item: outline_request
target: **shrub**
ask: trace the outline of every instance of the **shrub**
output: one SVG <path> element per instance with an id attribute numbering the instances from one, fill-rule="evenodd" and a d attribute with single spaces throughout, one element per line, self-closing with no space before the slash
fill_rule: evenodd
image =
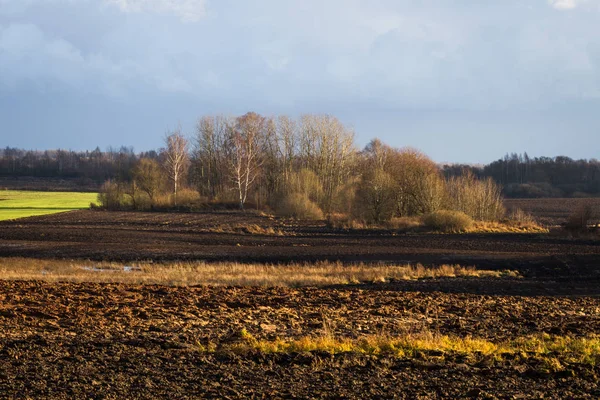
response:
<path id="1" fill-rule="evenodd" d="M 383 225 L 388 229 L 396 230 L 405 231 L 413 230 L 421 227 L 422 223 L 421 218 L 417 217 L 395 217 Z"/>
<path id="2" fill-rule="evenodd" d="M 288 183 L 285 189 L 286 193 L 301 193 L 313 202 L 319 202 L 324 196 L 322 183 L 318 176 L 312 171 L 308 169 L 302 169 L 299 171 L 291 174 L 288 180 Z"/>
<path id="3" fill-rule="evenodd" d="M 504 216 L 505 211 L 501 194 L 501 188 L 490 178 L 483 180 L 479 180 L 470 172 L 466 172 L 464 175 L 450 178 L 447 183 L 448 197 L 448 208 L 454 210 L 461 211 L 475 220 L 482 221 L 496 221 L 500 219 Z"/>
<path id="4" fill-rule="evenodd" d="M 152 202 L 150 198 L 147 193 L 143 192 L 139 192 L 134 195 L 135 197 L 133 198 L 135 205 L 135 209 L 137 210 L 144 211 L 151 210 L 152 208 Z"/>
<path id="5" fill-rule="evenodd" d="M 589 225 L 593 224 L 596 217 L 596 213 L 591 203 L 585 203 L 578 207 L 569 217 L 566 226 L 567 229 L 573 231 L 586 231 Z"/>
<path id="6" fill-rule="evenodd" d="M 304 194 L 298 193 L 292 193 L 284 197 L 276 210 L 279 215 L 301 219 L 316 220 L 320 220 L 324 218 L 322 210 Z"/>
<path id="7" fill-rule="evenodd" d="M 105 209 L 112 210 L 118 210 L 126 207 L 126 203 L 124 195 L 125 194 L 122 185 L 118 183 L 108 180 L 102 186 L 98 195 L 98 201 L 101 207 Z"/>
<path id="8" fill-rule="evenodd" d="M 156 196 L 154 200 L 154 208 L 158 210 L 164 210 L 168 209 L 172 207 L 174 203 L 173 204 L 172 194 L 169 194 L 161 193 L 157 195 Z"/>
<path id="9" fill-rule="evenodd" d="M 526 212 L 519 208 L 514 208 L 516 209 L 511 210 L 508 216 L 508 221 L 526 225 L 533 225 L 537 224 L 535 218 L 530 214 Z"/>
<path id="10" fill-rule="evenodd" d="M 467 230 L 473 225 L 473 221 L 469 216 L 464 213 L 459 211 L 440 210 L 435 212 L 428 214 L 423 217 L 423 223 L 428 228 L 444 232 L 459 232 Z"/>
<path id="11" fill-rule="evenodd" d="M 177 206 L 190 206 L 194 205 L 198 203 L 202 200 L 200 195 L 198 191 L 192 189 L 186 188 L 182 188 L 177 193 Z"/>
<path id="12" fill-rule="evenodd" d="M 394 214 L 395 202 L 395 184 L 392 176 L 381 169 L 374 169 L 376 170 L 366 172 L 363 176 L 362 181 L 356 193 L 356 199 L 353 209 L 353 216 L 357 219 L 365 220 L 366 222 L 378 224 L 387 221 L 391 220 Z"/>

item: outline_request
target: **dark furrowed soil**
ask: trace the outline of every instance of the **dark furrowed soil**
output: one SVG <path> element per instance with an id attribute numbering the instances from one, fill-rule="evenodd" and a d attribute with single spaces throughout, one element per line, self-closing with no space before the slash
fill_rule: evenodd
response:
<path id="1" fill-rule="evenodd" d="M 537 198 L 535 199 L 505 199 L 504 201 L 506 206 L 509 210 L 514 209 L 520 209 L 530 214 L 540 223 L 550 226 L 556 226 L 564 224 L 568 221 L 569 217 L 584 205 L 590 205 L 596 210 L 600 210 L 600 198 Z"/>
<path id="2" fill-rule="evenodd" d="M 35 282 L 0 282 L 0 398 L 7 398 L 247 398 L 251 397 L 322 398 L 459 398 L 463 397 L 488 398 L 597 398 L 600 394 L 597 384 L 600 368 L 577 364 L 569 364 L 560 372 L 546 372 L 532 360 L 467 360 L 458 355 L 439 356 L 425 353 L 412 359 L 348 354 L 331 355 L 327 353 L 258 354 L 206 353 L 199 351 L 199 345 L 209 343 L 225 344 L 240 340 L 238 333 L 243 328 L 259 339 L 296 338 L 329 332 L 337 336 L 352 337 L 369 334 L 397 335 L 425 330 L 464 337 L 468 335 L 499 341 L 543 332 L 555 334 L 580 336 L 596 332 L 600 327 L 600 299 L 580 298 L 520 297 L 362 290 L 355 288 L 342 289 L 178 288 L 113 284 L 55 284 Z"/>
<path id="3" fill-rule="evenodd" d="M 179 260 L 233 261 L 278 263 L 321 260 L 353 262 L 423 263 L 428 265 L 453 263 L 492 269 L 512 269 L 521 271 L 528 278 L 579 281 L 593 287 L 600 287 L 600 240 L 577 240 L 544 235 L 488 234 L 479 235 L 407 234 L 392 235 L 388 232 L 346 231 L 328 229 L 324 224 L 295 223 L 288 220 L 234 212 L 196 214 L 174 213 L 152 213 L 76 211 L 48 216 L 0 222 L 0 257 L 16 256 L 39 258 L 73 258 L 120 261 L 151 260 L 158 261 Z M 249 225 L 264 230 L 264 234 L 249 234 Z"/>

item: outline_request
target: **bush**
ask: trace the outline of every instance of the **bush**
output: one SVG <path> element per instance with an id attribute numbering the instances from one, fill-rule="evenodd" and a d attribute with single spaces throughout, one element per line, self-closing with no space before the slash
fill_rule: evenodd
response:
<path id="1" fill-rule="evenodd" d="M 112 210 L 119 210 L 127 207 L 128 205 L 125 200 L 124 191 L 122 184 L 114 182 L 107 180 L 102 186 L 98 195 L 98 201 L 101 207 L 105 209 Z"/>
<path id="2" fill-rule="evenodd" d="M 187 188 L 182 188 L 177 193 L 177 205 L 183 207 L 195 205 L 199 203 L 204 199 L 202 199 L 199 192 L 195 190 Z"/>
<path id="3" fill-rule="evenodd" d="M 398 230 L 403 231 L 408 231 L 416 229 L 421 227 L 422 223 L 421 218 L 417 217 L 395 217 L 383 225 L 388 229 Z"/>
<path id="4" fill-rule="evenodd" d="M 473 221 L 469 216 L 462 212 L 458 211 L 442 210 L 425 215 L 423 218 L 424 225 L 428 228 L 444 232 L 460 232 L 466 230 L 473 226 Z"/>
<path id="5" fill-rule="evenodd" d="M 587 231 L 589 226 L 594 224 L 594 219 L 596 218 L 596 214 L 592 204 L 586 203 L 578 207 L 569 217 L 566 226 L 568 230 L 581 232 L 583 231 Z"/>
<path id="6" fill-rule="evenodd" d="M 501 188 L 490 178 L 483 180 L 479 180 L 470 172 L 466 172 L 464 175 L 450 178 L 447 183 L 448 197 L 448 203 L 447 208 L 463 212 L 475 220 L 480 221 L 498 221 L 504 216 L 505 211 L 501 194 Z"/>
<path id="7" fill-rule="evenodd" d="M 372 224 L 377 224 L 391 220 L 394 214 L 395 205 L 395 184 L 392 176 L 381 169 L 366 172 L 363 176 L 362 180 L 356 192 L 355 203 L 352 211 L 354 219 L 360 219 Z"/>
<path id="8" fill-rule="evenodd" d="M 151 210 L 152 208 L 152 203 L 147 193 L 143 192 L 137 192 L 134 196 L 133 201 L 135 205 L 135 209 L 140 211 L 144 211 Z"/>
<path id="9" fill-rule="evenodd" d="M 311 220 L 322 220 L 324 217 L 322 210 L 304 194 L 298 193 L 293 193 L 284 197 L 279 205 L 276 209 L 277 213 L 282 216 Z"/>
<path id="10" fill-rule="evenodd" d="M 526 225 L 535 225 L 538 223 L 535 219 L 531 214 L 526 212 L 519 208 L 514 208 L 516 209 L 511 210 L 508 216 L 508 221 Z"/>

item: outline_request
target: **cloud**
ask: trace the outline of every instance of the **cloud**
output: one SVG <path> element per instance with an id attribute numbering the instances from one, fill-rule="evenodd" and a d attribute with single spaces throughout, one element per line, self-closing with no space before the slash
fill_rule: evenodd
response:
<path id="1" fill-rule="evenodd" d="M 132 60 L 114 60 L 99 52 L 86 53 L 65 39 L 49 36 L 36 25 L 15 23 L 4 27 L 0 24 L 0 86 L 18 90 L 23 85 L 32 85 L 43 92 L 46 88 L 57 87 L 56 83 L 83 93 L 97 93 L 111 97 L 124 97 L 137 82 L 151 81 L 155 86 L 168 90 L 175 85 L 154 76 Z"/>
<path id="2" fill-rule="evenodd" d="M 549 0 L 550 3 L 553 8 L 560 10 L 567 10 L 576 8 L 578 4 L 578 0 Z"/>
<path id="3" fill-rule="evenodd" d="M 122 12 L 150 12 L 160 14 L 172 14 L 180 18 L 185 22 L 196 22 L 203 18 L 206 14 L 206 0 L 103 0 L 108 3 L 116 5 Z"/>
<path id="4" fill-rule="evenodd" d="M 518 107 L 567 100 L 585 93 L 597 97 L 600 89 L 600 30 L 597 26 L 597 14 L 584 12 L 566 16 L 553 9 L 592 9 L 600 0 L 540 0 L 539 6 L 522 13 L 521 0 L 482 0 L 483 5 L 471 9 L 469 0 L 455 0 L 453 7 L 443 2 L 434 10 L 427 5 L 407 6 L 409 0 L 327 0 L 228 2 L 210 2 L 210 18 L 205 18 L 208 0 L 0 0 L 0 6 L 31 4 L 30 9 L 13 20 L 4 18 L 5 29 L 0 28 L 0 84 L 11 86 L 25 82 L 40 82 L 42 87 L 52 80 L 86 92 L 104 93 L 105 88 L 134 100 L 141 92 L 146 96 L 179 95 L 197 99 L 218 98 L 226 104 L 309 104 L 324 108 L 332 105 L 369 102 L 371 107 L 454 108 Z M 196 21 L 203 18 L 201 24 L 181 24 L 179 20 Z M 148 24 L 159 20 L 159 29 L 147 29 Z M 143 18 L 133 18 L 129 13 L 152 14 Z"/>
<path id="5" fill-rule="evenodd" d="M 598 5 L 598 0 L 548 0 L 550 5 L 554 8 L 558 10 L 572 10 L 581 6 L 586 5 Z"/>

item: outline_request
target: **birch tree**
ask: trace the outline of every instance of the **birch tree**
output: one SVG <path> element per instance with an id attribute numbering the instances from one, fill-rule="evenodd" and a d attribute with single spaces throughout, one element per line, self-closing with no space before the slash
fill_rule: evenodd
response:
<path id="1" fill-rule="evenodd" d="M 163 165 L 173 185 L 174 204 L 177 205 L 177 194 L 180 183 L 188 167 L 189 160 L 188 149 L 188 141 L 182 134 L 180 129 L 177 130 L 165 137 L 165 141 L 166 147 L 163 151 Z"/>
<path id="2" fill-rule="evenodd" d="M 228 159 L 230 167 L 230 175 L 236 191 L 238 195 L 239 207 L 243 209 L 248 197 L 249 191 L 259 176 L 260 171 L 263 161 L 262 152 L 266 126 L 266 119 L 253 111 L 235 119 L 235 124 L 229 127 L 228 142 Z"/>

